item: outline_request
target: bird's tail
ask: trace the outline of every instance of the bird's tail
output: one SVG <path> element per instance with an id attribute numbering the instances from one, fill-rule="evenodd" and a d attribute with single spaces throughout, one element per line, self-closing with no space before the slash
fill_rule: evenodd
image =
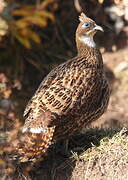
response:
<path id="1" fill-rule="evenodd" d="M 19 139 L 15 149 L 13 159 L 18 159 L 20 162 L 35 161 L 33 162 L 43 160 L 46 155 L 47 157 L 47 151 L 49 147 L 52 143 L 53 134 L 55 130 L 55 126 L 51 126 L 53 127 L 49 127 L 43 131 L 39 133 L 36 132 L 26 131 L 21 135 L 20 139 Z"/>

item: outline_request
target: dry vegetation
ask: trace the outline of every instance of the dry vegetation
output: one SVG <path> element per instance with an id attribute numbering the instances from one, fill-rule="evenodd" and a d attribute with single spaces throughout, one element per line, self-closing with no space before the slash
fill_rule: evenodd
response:
<path id="1" fill-rule="evenodd" d="M 128 112 L 127 108 L 128 100 L 128 49 L 127 45 L 128 31 L 128 6 L 126 0 L 86 0 L 74 0 L 70 1 L 54 0 L 29 1 L 11 0 L 0 0 L 0 90 L 0 178 L 2 180 L 88 180 L 109 180 L 114 179 L 121 180 L 128 179 Z M 110 83 L 112 92 L 108 110 L 100 119 L 92 124 L 90 129 L 84 129 L 83 133 L 71 139 L 69 145 L 69 157 L 60 154 L 61 142 L 50 149 L 48 158 L 43 162 L 34 165 L 29 163 L 19 163 L 10 160 L 13 150 L 10 145 L 16 143 L 21 132 L 21 128 L 24 121 L 22 115 L 24 109 L 27 102 L 37 87 L 44 76 L 54 67 L 58 64 L 75 55 L 76 53 L 75 45 L 73 36 L 78 23 L 78 14 L 82 11 L 86 12 L 91 17 L 96 20 L 97 24 L 101 24 L 105 30 L 105 34 L 98 34 L 96 38 L 98 43 L 100 44 L 105 64 L 105 70 Z"/>
<path id="2" fill-rule="evenodd" d="M 92 145 L 92 147 L 87 150 L 87 151 L 80 154 L 80 156 L 75 155 L 75 159 L 77 159 L 76 165 L 73 171 L 71 180 L 81 180 L 86 179 L 86 180 L 90 179 L 93 180 L 97 179 L 101 180 L 104 179 L 108 180 L 113 179 L 128 179 L 128 171 L 127 173 L 128 165 L 128 137 L 127 130 L 124 129 L 119 132 L 113 135 L 107 131 L 107 136 L 100 140 L 100 145 L 98 146 Z M 112 137 L 109 137 L 108 135 L 112 135 Z"/>

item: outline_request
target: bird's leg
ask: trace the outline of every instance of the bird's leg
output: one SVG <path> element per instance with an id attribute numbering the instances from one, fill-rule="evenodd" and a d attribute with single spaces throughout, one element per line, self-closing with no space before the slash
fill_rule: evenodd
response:
<path id="1" fill-rule="evenodd" d="M 62 144 L 62 148 L 61 152 L 64 156 L 67 155 L 65 156 L 69 155 L 68 149 L 69 141 L 68 139 L 67 139 L 63 141 Z"/>

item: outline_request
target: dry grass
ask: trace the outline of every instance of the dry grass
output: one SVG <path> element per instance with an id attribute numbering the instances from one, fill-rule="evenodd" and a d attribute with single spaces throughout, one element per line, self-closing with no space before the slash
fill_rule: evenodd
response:
<path id="1" fill-rule="evenodd" d="M 77 160 L 76 165 L 73 171 L 71 180 L 108 180 L 112 179 L 121 180 L 128 179 L 128 138 L 127 134 L 128 132 L 125 128 L 111 137 L 105 137 L 100 140 L 100 145 L 98 146 L 93 145 L 93 146 L 85 151 L 81 154 L 79 155 L 75 154 L 74 157 Z"/>

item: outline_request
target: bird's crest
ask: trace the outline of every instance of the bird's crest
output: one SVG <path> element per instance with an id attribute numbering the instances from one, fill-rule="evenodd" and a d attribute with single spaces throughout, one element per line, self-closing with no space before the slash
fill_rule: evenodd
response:
<path id="1" fill-rule="evenodd" d="M 82 12 L 80 16 L 79 17 L 80 22 L 85 22 L 85 21 L 87 18 L 87 16 Z"/>

